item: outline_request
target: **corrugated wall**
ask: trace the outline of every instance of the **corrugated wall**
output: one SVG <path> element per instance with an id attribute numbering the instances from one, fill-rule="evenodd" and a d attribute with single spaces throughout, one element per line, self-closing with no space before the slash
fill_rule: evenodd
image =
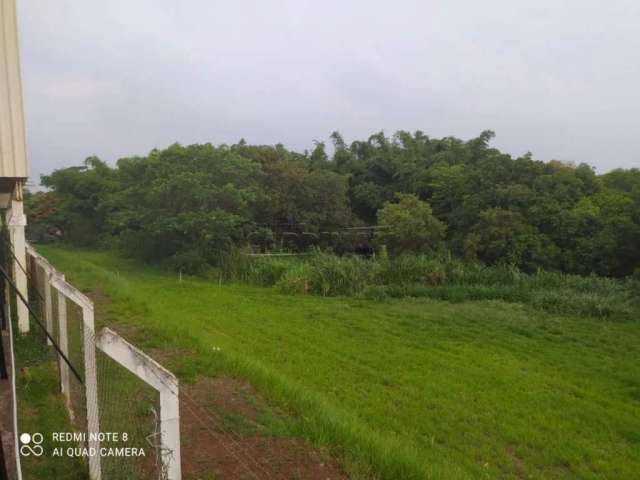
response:
<path id="1" fill-rule="evenodd" d="M 17 30 L 16 7 L 15 0 L 0 0 L 0 177 L 27 178 L 27 170 L 24 119 Z"/>

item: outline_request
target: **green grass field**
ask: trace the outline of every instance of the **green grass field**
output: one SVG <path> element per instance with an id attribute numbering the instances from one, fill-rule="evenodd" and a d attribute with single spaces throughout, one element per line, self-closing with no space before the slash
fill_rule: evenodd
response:
<path id="1" fill-rule="evenodd" d="M 273 402 L 301 415 L 300 433 L 316 443 L 333 447 L 355 477 L 404 478 L 581 478 L 634 479 L 640 476 L 640 322 L 549 315 L 520 305 L 501 302 L 471 302 L 454 304 L 426 299 L 375 301 L 357 299 L 281 295 L 273 289 L 223 284 L 190 278 L 178 282 L 177 277 L 122 260 L 110 253 L 81 251 L 43 246 L 39 248 L 76 286 L 106 294 L 112 300 L 96 320 L 103 324 L 136 324 L 148 332 L 146 348 L 177 345 L 194 351 L 170 366 L 185 381 L 200 373 L 224 372 L 248 379 Z"/>

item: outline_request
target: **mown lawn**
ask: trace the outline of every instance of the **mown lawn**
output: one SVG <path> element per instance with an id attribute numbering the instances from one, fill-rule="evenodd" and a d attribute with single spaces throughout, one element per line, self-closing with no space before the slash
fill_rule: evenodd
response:
<path id="1" fill-rule="evenodd" d="M 112 299 L 107 311 L 98 313 L 99 323 L 135 323 L 150 332 L 149 343 L 172 344 L 191 348 L 196 352 L 172 367 L 185 380 L 199 370 L 222 371 L 249 378 L 268 398 L 301 414 L 305 427 L 299 432 L 315 442 L 336 447 L 353 473 L 384 478 L 583 478 L 640 479 L 640 322 L 553 316 L 533 311 L 521 305 L 498 302 L 471 302 L 459 304 L 422 300 L 396 300 L 383 303 L 356 299 L 280 295 L 271 289 L 224 284 L 189 278 L 179 282 L 177 277 L 122 260 L 110 253 L 81 251 L 43 246 L 39 248 L 74 283 L 89 291 L 99 289 Z"/>

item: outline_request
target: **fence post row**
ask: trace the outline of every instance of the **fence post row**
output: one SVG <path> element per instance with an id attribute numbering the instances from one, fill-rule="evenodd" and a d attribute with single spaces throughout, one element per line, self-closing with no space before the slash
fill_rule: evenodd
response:
<path id="1" fill-rule="evenodd" d="M 24 231 L 26 224 L 26 217 L 23 212 L 23 201 L 11 201 L 11 207 L 7 214 L 7 222 L 12 248 L 12 252 L 16 259 L 13 266 L 13 272 L 15 283 L 17 288 L 26 299 L 28 295 L 27 286 L 27 276 L 26 272 L 19 268 L 19 264 L 26 267 L 26 259 L 25 248 L 26 244 Z M 18 329 L 20 333 L 28 333 L 30 325 L 29 322 L 29 313 L 26 305 L 19 301 L 16 305 L 18 320 Z"/>
<path id="2" fill-rule="evenodd" d="M 78 290 L 66 282 L 63 275 L 29 245 L 27 245 L 27 253 L 44 270 L 45 300 L 45 314 L 47 318 L 46 326 L 50 334 L 52 329 L 52 309 L 49 316 L 48 311 L 46 292 L 52 287 L 57 291 L 58 297 L 59 331 L 60 349 L 68 358 L 68 343 L 66 299 L 70 300 L 80 307 L 82 311 L 82 321 L 85 379 L 85 399 L 86 399 L 88 446 L 98 452 L 100 447 L 99 436 L 99 415 L 95 345 L 93 302 Z M 69 376 L 69 368 L 60 356 L 60 378 L 61 390 L 64 394 L 71 418 L 74 414 L 71 407 Z M 101 457 L 97 454 L 89 456 L 89 471 L 91 480 L 101 480 Z"/>
<path id="3" fill-rule="evenodd" d="M 27 243 L 27 253 L 45 273 L 44 278 L 46 326 L 50 334 L 53 327 L 52 287 L 57 291 L 58 300 L 59 348 L 68 359 L 68 340 L 66 299 L 70 300 L 82 309 L 83 344 L 84 348 L 85 390 L 87 417 L 87 431 L 90 436 L 88 446 L 98 450 L 100 446 L 98 438 L 99 430 L 98 389 L 97 379 L 96 348 L 98 348 L 112 359 L 159 392 L 160 406 L 160 449 L 167 480 L 181 480 L 181 469 L 178 380 L 174 375 L 144 353 L 129 343 L 112 330 L 104 327 L 96 337 L 95 332 L 93 303 L 87 296 L 65 281 L 64 275 L 59 272 Z M 69 380 L 69 367 L 59 355 L 60 371 L 60 386 L 65 398 L 70 415 L 73 419 Z M 100 455 L 89 456 L 89 468 L 91 480 L 101 480 Z"/>

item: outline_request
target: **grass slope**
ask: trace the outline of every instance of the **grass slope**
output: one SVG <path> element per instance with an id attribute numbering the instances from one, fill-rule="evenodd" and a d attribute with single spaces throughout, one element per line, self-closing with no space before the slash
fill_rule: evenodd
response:
<path id="1" fill-rule="evenodd" d="M 271 399 L 302 414 L 304 421 L 301 433 L 318 443 L 338 447 L 352 470 L 385 478 L 640 478 L 640 342 L 640 324 L 544 314 L 516 304 L 497 302 L 472 302 L 457 304 L 425 300 L 392 300 L 385 303 L 355 299 L 280 295 L 272 289 L 213 283 L 192 278 L 179 283 L 176 277 L 121 260 L 109 253 L 71 250 L 43 246 L 39 249 L 76 284 L 86 289 L 100 288 L 113 299 L 104 322 L 136 323 L 148 329 L 150 342 L 187 346 L 197 351 L 173 367 L 184 379 L 200 371 L 223 371 L 248 378 Z"/>

